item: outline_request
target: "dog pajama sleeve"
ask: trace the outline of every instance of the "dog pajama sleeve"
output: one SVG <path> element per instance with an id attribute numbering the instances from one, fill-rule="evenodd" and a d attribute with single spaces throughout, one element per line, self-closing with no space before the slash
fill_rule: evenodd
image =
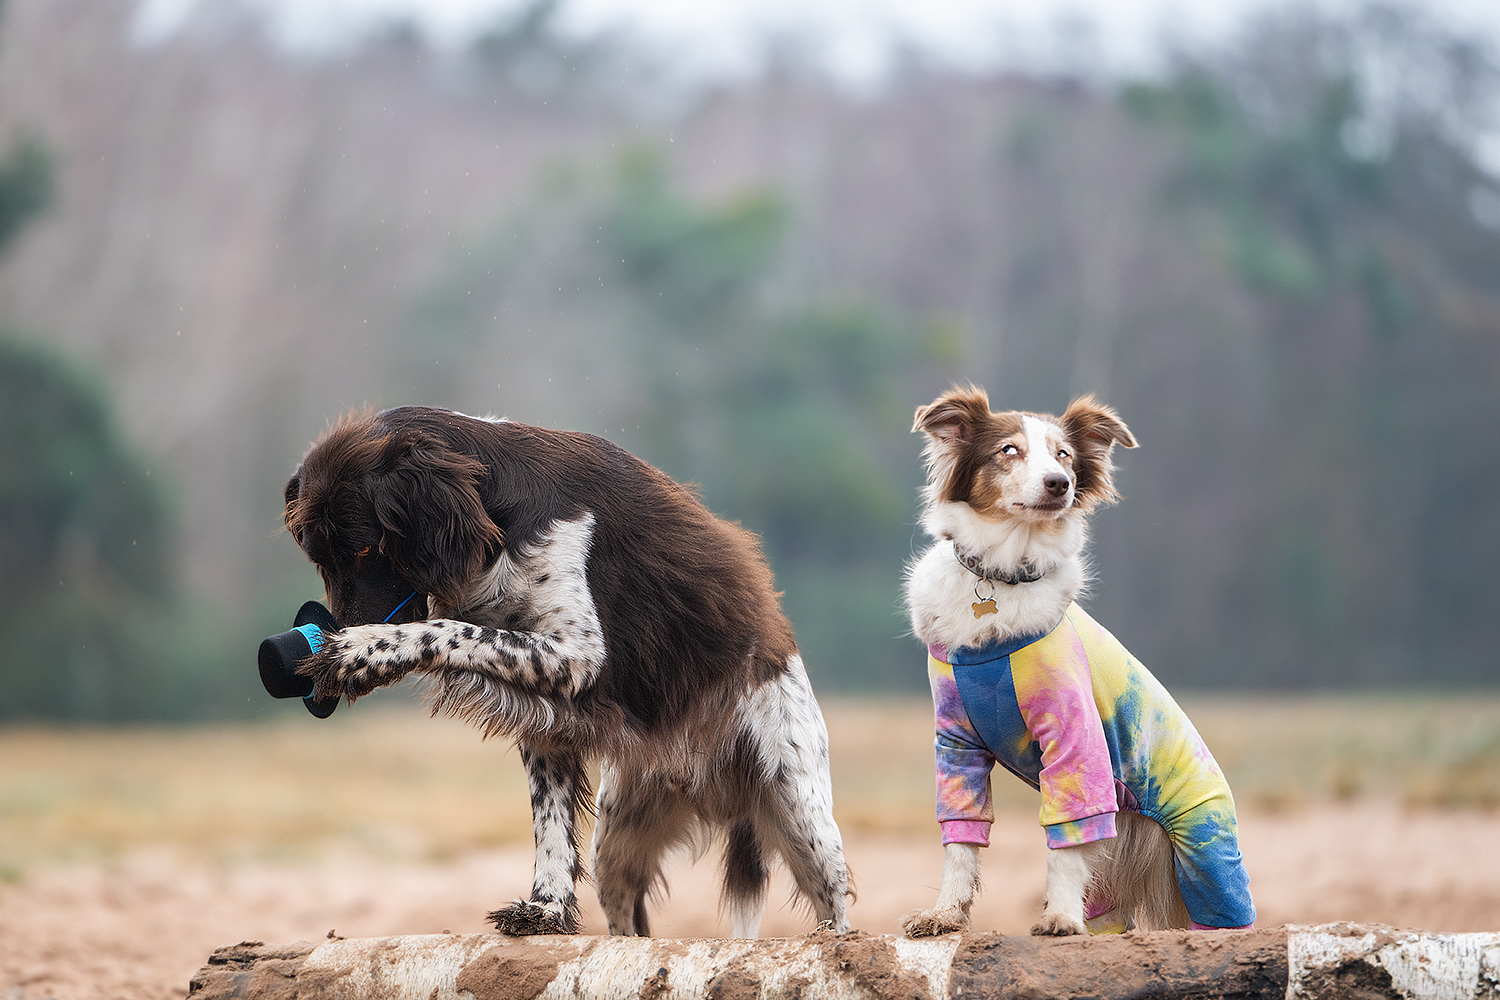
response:
<path id="1" fill-rule="evenodd" d="M 1010 663 L 1018 707 L 1027 727 L 1040 748 L 1042 766 L 1038 778 L 1042 796 L 1040 818 L 1049 848 L 1061 848 L 1110 838 L 1116 835 L 1115 814 L 1118 810 L 1113 762 L 1095 697 L 1087 654 L 1071 625 L 1066 619 L 1046 637 L 1011 653 Z"/>
<path id="2" fill-rule="evenodd" d="M 936 813 L 943 835 L 943 843 L 971 843 L 987 847 L 993 818 L 990 777 L 995 758 L 975 731 L 964 708 L 949 664 L 930 654 L 927 660 L 935 713 Z"/>

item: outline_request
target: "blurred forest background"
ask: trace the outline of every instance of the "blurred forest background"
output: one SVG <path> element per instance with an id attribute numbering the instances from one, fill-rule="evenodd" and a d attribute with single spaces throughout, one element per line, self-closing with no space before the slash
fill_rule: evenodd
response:
<path id="1" fill-rule="evenodd" d="M 281 51 L 247 7 L 205 0 L 180 32 L 141 42 L 131 0 L 8 0 L 0 10 L 0 630 L 0 719 L 173 719 L 255 714 L 272 708 L 252 670 L 253 648 L 321 587 L 280 524 L 282 486 L 308 443 L 344 409 L 419 402 L 603 434 L 701 489 L 709 507 L 760 532 L 821 691 L 924 690 L 921 656 L 898 606 L 902 565 L 924 541 L 915 525 L 920 443 L 908 432 L 913 409 L 956 380 L 986 386 L 996 407 L 1060 412 L 1074 393 L 1095 392 L 1121 412 L 1143 445 L 1118 457 L 1124 503 L 1095 517 L 1093 611 L 1170 686 L 1203 689 L 1472 688 L 1500 681 L 1500 174 L 1500 80 L 1494 51 L 1408 6 L 1375 5 L 1332 16 L 1295 5 L 1254 16 L 1225 44 L 1179 52 L 1151 79 L 1101 81 L 1088 65 L 1040 72 L 957 70 L 913 52 L 887 81 L 861 92 L 837 84 L 784 45 L 755 79 L 684 90 L 667 87 L 653 58 L 618 39 L 561 33 L 552 0 L 507 15 L 464 50 L 438 49 L 400 23 L 335 56 Z"/>

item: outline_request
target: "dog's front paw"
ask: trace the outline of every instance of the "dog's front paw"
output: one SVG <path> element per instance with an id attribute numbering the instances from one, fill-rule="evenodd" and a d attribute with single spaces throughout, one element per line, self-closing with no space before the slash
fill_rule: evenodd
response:
<path id="1" fill-rule="evenodd" d="M 525 936 L 543 934 L 572 934 L 577 932 L 577 918 L 560 904 L 547 904 L 543 905 L 519 900 L 505 908 L 489 913 L 485 919 L 493 922 L 499 932 L 512 936 Z"/>
<path id="2" fill-rule="evenodd" d="M 967 930 L 970 923 L 969 913 L 959 906 L 938 910 L 919 910 L 906 915 L 901 921 L 901 928 L 908 937 L 920 938 Z"/>
<path id="3" fill-rule="evenodd" d="M 380 687 L 399 682 L 416 664 L 391 657 L 393 646 L 379 631 L 380 626 L 367 627 L 361 626 L 326 635 L 321 649 L 298 664 L 297 672 L 314 680 L 313 697 L 320 700 L 345 696 L 352 702 Z"/>
<path id="4" fill-rule="evenodd" d="M 1063 914 L 1047 913 L 1032 927 L 1030 933 L 1036 936 L 1066 936 L 1087 934 L 1087 929 L 1083 922 Z"/>

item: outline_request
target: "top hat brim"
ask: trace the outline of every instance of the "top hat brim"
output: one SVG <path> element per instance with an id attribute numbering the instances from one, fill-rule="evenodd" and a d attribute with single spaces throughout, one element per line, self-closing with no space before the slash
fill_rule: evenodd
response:
<path id="1" fill-rule="evenodd" d="M 339 630 L 338 624 L 328 609 L 318 601 L 306 601 L 299 610 L 294 621 L 294 628 L 309 624 L 316 625 L 323 633 L 331 633 Z M 339 705 L 339 696 L 322 699 L 313 699 L 310 692 L 303 697 L 303 702 L 309 713 L 320 719 L 327 719 Z"/>
<path id="2" fill-rule="evenodd" d="M 301 698 L 309 713 L 320 719 L 329 717 L 338 705 L 339 697 L 316 699 L 311 697 L 314 686 L 312 678 L 297 673 L 297 666 L 313 652 L 307 635 L 298 629 L 311 624 L 323 633 L 338 631 L 338 626 L 330 611 L 317 601 L 307 601 L 298 611 L 291 630 L 265 639 L 261 644 L 258 655 L 259 672 L 265 689 L 275 698 Z"/>
<path id="3" fill-rule="evenodd" d="M 292 627 L 297 628 L 307 624 L 317 625 L 322 632 L 334 632 L 340 629 L 330 611 L 319 602 L 310 600 L 304 603 L 298 611 Z"/>

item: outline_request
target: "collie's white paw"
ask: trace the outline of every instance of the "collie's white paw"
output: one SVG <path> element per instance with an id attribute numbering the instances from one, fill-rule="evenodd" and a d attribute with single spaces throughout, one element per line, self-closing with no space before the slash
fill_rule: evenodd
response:
<path id="1" fill-rule="evenodd" d="M 920 910 L 912 912 L 902 919 L 901 926 L 906 935 L 913 938 L 929 937 L 968 929 L 970 921 L 968 913 L 959 906 L 940 910 Z"/>
<path id="2" fill-rule="evenodd" d="M 1087 934 L 1087 929 L 1082 921 L 1060 914 L 1053 913 L 1044 915 L 1031 929 L 1031 934 L 1037 936 L 1066 936 Z"/>

